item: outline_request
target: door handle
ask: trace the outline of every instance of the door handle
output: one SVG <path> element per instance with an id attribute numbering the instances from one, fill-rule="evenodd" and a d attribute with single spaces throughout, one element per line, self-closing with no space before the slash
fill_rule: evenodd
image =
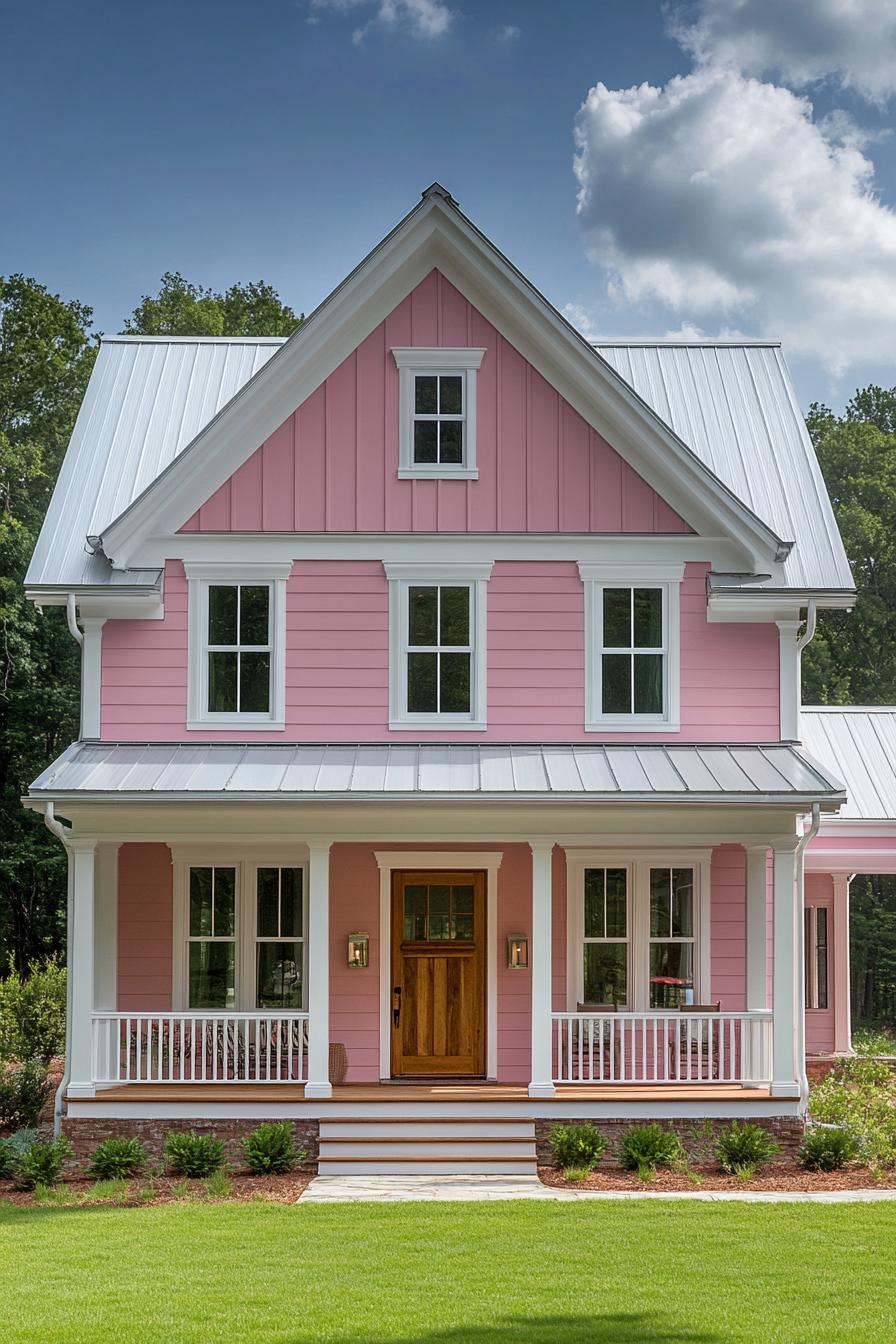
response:
<path id="1" fill-rule="evenodd" d="M 396 1029 L 400 1025 L 401 1007 L 401 1000 L 402 990 L 400 986 L 395 986 L 393 989 L 393 998 L 392 1007 L 393 1025 Z"/>

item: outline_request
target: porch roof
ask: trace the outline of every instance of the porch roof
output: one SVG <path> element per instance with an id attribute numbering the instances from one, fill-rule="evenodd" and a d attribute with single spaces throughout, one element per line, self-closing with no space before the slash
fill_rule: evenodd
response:
<path id="1" fill-rule="evenodd" d="M 821 804 L 828 811 L 846 801 L 840 780 L 807 753 L 791 744 L 744 745 L 452 744 L 162 744 L 78 742 L 72 745 L 32 783 L 29 797 L 34 799 L 199 800 L 226 796 L 245 799 L 388 799 L 654 802 Z"/>

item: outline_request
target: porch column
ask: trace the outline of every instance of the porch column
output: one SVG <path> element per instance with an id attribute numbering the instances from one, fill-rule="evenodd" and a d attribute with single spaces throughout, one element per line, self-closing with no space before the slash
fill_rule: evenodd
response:
<path id="1" fill-rule="evenodd" d="M 68 1095 L 74 1097 L 92 1097 L 95 1093 L 92 1062 L 92 1014 L 94 1007 L 94 901 L 96 843 L 94 839 L 71 837 L 66 840 L 70 856 L 71 927 L 70 946 L 71 961 L 68 972 L 71 980 L 69 1031 L 68 1035 L 69 1063 Z"/>
<path id="2" fill-rule="evenodd" d="M 308 945 L 308 1010 L 309 1014 L 308 1075 L 304 1094 L 306 1098 L 329 1098 L 332 1094 L 329 1072 L 329 972 L 330 950 L 329 927 L 329 865 L 330 841 L 309 841 Z"/>
<path id="3" fill-rule="evenodd" d="M 768 1007 L 767 963 L 767 863 L 768 845 L 746 847 L 746 1006 L 748 1011 L 762 1011 Z"/>
<path id="4" fill-rule="evenodd" d="M 528 1089 L 529 1097 L 553 1097 L 551 1021 L 552 1001 L 552 872 L 553 842 L 530 842 L 532 857 L 532 921 L 530 958 L 531 966 L 531 1079 Z"/>
<path id="5" fill-rule="evenodd" d="M 802 901 L 797 899 L 797 839 L 788 837 L 773 843 L 774 902 L 773 967 L 773 1052 L 772 1095 L 794 1097 L 801 1093 L 800 1079 L 805 1070 L 805 1062 L 798 1059 L 803 998 L 802 961 Z"/>
<path id="6" fill-rule="evenodd" d="M 837 1054 L 852 1054 L 851 1029 L 850 929 L 850 886 L 853 875 L 847 872 L 832 872 L 833 890 L 833 958 L 834 1050 Z"/>

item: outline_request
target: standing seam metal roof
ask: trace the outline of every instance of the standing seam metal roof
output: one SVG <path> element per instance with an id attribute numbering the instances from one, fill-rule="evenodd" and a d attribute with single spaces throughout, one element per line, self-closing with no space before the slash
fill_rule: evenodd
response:
<path id="1" fill-rule="evenodd" d="M 896 820 L 896 706 L 880 707 L 804 707 L 801 715 L 803 739 L 807 748 L 817 760 L 828 764 L 846 784 L 848 798 L 839 815 L 842 820 Z"/>

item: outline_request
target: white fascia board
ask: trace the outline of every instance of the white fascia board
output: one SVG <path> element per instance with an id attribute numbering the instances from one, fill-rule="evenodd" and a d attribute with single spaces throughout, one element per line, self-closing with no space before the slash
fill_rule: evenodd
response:
<path id="1" fill-rule="evenodd" d="M 102 531 L 102 550 L 115 568 L 127 568 L 147 535 L 177 530 L 294 411 L 433 268 L 437 267 L 678 513 L 700 532 L 722 533 L 741 543 L 750 562 L 767 564 L 789 546 L 733 495 L 610 366 L 460 212 L 437 196 L 430 196 L 416 207 L 254 376 L 129 508 Z"/>
<path id="2" fill-rule="evenodd" d="M 74 593 L 79 615 L 89 617 L 137 620 L 146 619 L 162 619 L 164 615 L 162 588 L 160 584 L 152 587 L 136 587 L 121 586 L 95 587 L 73 586 L 65 589 L 32 587 L 26 590 L 25 597 L 39 607 L 66 607 L 69 593 Z"/>
<path id="3" fill-rule="evenodd" d="M 711 623 L 740 622 L 752 623 L 798 620 L 811 599 L 819 607 L 844 610 L 851 610 L 855 604 L 855 594 L 847 591 L 840 593 L 830 591 L 821 593 L 817 596 L 806 590 L 764 592 L 759 590 L 727 593 L 709 592 L 707 602 L 707 620 Z"/>

